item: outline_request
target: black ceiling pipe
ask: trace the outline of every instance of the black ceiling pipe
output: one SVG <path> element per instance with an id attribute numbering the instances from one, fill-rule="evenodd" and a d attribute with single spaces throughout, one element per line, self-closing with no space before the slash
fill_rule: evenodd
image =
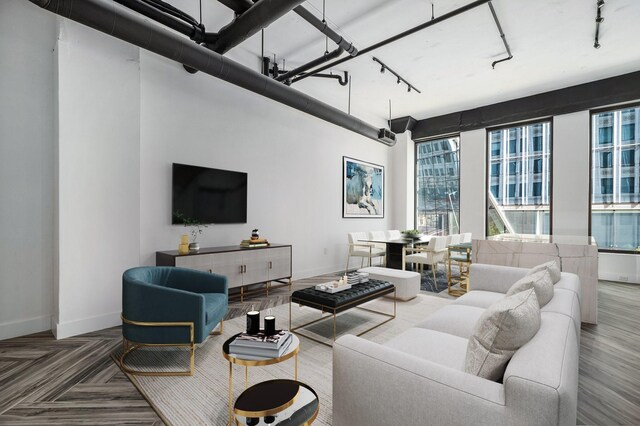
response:
<path id="1" fill-rule="evenodd" d="M 437 24 L 489 2 L 491 0 L 477 0 L 445 14 L 432 19 L 391 37 L 374 44 L 364 49 L 360 50 L 356 56 L 349 56 L 336 60 L 300 77 L 296 78 L 294 82 L 310 76 L 315 73 L 320 72 L 352 59 L 365 53 L 372 51 L 422 30 Z"/>
<path id="2" fill-rule="evenodd" d="M 238 15 L 242 14 L 252 6 L 253 6 L 254 2 L 250 0 L 217 0 L 222 4 L 227 7 L 231 9 Z"/>
<path id="3" fill-rule="evenodd" d="M 293 9 L 295 13 L 311 24 L 346 51 L 350 55 L 355 57 L 358 53 L 358 49 L 351 43 L 343 39 L 344 38 L 330 28 L 327 24 L 318 18 L 302 6 L 299 6 Z"/>
<path id="4" fill-rule="evenodd" d="M 343 47 L 338 46 L 336 49 L 313 60 L 296 68 L 291 70 L 276 77 L 276 81 L 285 81 L 289 80 L 297 75 L 317 66 L 323 63 L 336 58 L 340 56 L 344 51 Z"/>
<path id="5" fill-rule="evenodd" d="M 358 55 L 358 49 L 329 27 L 326 23 L 319 19 L 305 8 L 302 6 L 297 6 L 292 10 L 297 14 L 324 34 L 330 39 L 343 48 L 348 53 L 352 56 Z M 242 14 L 253 5 L 253 0 L 217 0 L 222 4 L 231 9 L 237 14 Z"/>
<path id="6" fill-rule="evenodd" d="M 201 25 L 190 24 L 166 13 L 151 5 L 141 0 L 113 0 L 137 12 L 166 26 L 182 34 L 199 43 L 204 40 L 205 28 Z"/>
<path id="7" fill-rule="evenodd" d="M 263 29 L 306 0 L 260 0 L 230 23 L 219 30 L 217 34 L 208 34 L 205 40 L 208 48 L 220 54 L 223 54 Z"/>
<path id="8" fill-rule="evenodd" d="M 395 141 L 381 140 L 378 136 L 380 129 L 296 90 L 224 57 L 154 23 L 148 21 L 136 13 L 110 0 L 28 0 L 31 2 L 50 11 L 167 58 L 189 66 L 220 79 L 271 99 L 387 145 L 394 145 Z"/>

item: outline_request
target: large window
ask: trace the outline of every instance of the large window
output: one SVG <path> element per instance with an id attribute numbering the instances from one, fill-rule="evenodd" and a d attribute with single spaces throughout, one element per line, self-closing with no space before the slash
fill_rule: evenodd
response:
<path id="1" fill-rule="evenodd" d="M 489 159 L 488 193 L 487 236 L 499 236 L 505 234 L 550 234 L 551 164 L 551 121 L 545 121 L 536 123 L 488 131 L 488 140 L 491 151 Z M 502 169 L 507 172 L 501 174 Z"/>
<path id="2" fill-rule="evenodd" d="M 640 120 L 640 107 L 636 106 L 592 114 L 592 162 L 591 177 L 592 181 L 591 208 L 591 234 L 596 240 L 599 247 L 604 249 L 626 251 L 640 249 L 640 178 L 640 157 L 636 153 L 640 147 L 640 138 L 638 132 Z"/>
<path id="3" fill-rule="evenodd" d="M 445 235 L 459 233 L 459 137 L 454 137 L 434 140 L 420 141 L 416 143 L 416 229 L 431 235 Z"/>

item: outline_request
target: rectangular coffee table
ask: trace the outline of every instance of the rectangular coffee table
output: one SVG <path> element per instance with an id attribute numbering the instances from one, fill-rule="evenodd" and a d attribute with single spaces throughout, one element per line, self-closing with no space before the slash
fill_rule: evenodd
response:
<path id="1" fill-rule="evenodd" d="M 317 290 L 313 287 L 298 290 L 292 293 L 289 306 L 289 330 L 319 343 L 331 346 L 336 338 L 336 318 L 337 314 L 352 308 L 357 308 L 379 314 L 390 318 L 358 334 L 358 336 L 370 331 L 395 318 L 396 312 L 395 286 L 389 282 L 370 279 L 368 283 L 355 284 L 349 289 L 333 294 Z M 333 339 L 331 344 L 295 330 L 300 329 L 325 319 L 331 318 L 333 316 Z M 292 311 L 291 306 L 295 303 L 321 311 L 321 317 L 317 319 L 298 326 L 292 327 Z M 393 305 L 393 314 L 378 311 L 358 306 L 360 305 L 394 292 Z M 324 316 L 325 312 L 331 315 Z"/>

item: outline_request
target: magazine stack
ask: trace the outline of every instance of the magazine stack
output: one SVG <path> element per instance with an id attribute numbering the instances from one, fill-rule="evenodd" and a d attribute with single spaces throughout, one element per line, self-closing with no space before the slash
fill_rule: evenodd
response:
<path id="1" fill-rule="evenodd" d="M 265 335 L 262 330 L 257 334 L 251 334 L 243 333 L 236 337 L 229 345 L 229 352 L 242 358 L 249 359 L 253 359 L 276 358 L 282 356 L 287 350 L 292 342 L 291 333 L 287 330 L 279 330 L 273 335 Z"/>

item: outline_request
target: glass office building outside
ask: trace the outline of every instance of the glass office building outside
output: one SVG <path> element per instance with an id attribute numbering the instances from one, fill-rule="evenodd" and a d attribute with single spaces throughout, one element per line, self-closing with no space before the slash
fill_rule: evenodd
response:
<path id="1" fill-rule="evenodd" d="M 591 162 L 591 234 L 595 239 L 599 248 L 626 251 L 633 250 L 637 251 L 640 245 L 640 106 L 626 108 L 595 113 L 591 116 L 592 153 Z"/>
<path id="2" fill-rule="evenodd" d="M 550 233 L 551 167 L 551 121 L 541 122 L 488 131 L 488 154 L 487 235 L 492 236 L 504 234 L 527 234 L 546 235 Z"/>
<path id="3" fill-rule="evenodd" d="M 416 187 L 416 228 L 425 234 L 434 235 L 446 235 L 459 233 L 459 137 L 453 137 L 416 142 Z"/>

